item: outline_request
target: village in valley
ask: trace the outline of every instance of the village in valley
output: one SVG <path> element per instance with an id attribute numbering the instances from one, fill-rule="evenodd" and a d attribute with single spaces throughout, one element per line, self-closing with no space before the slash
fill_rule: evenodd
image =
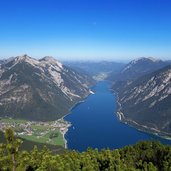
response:
<path id="1" fill-rule="evenodd" d="M 54 121 L 49 122 L 35 121 L 31 121 L 23 120 L 8 118 L 0 118 L 0 131 L 2 131 L 4 132 L 6 128 L 12 128 L 15 132 L 17 137 L 18 137 L 36 142 L 50 144 L 55 145 L 57 145 L 66 146 L 64 136 L 68 129 L 71 125 L 70 123 L 62 119 L 61 119 Z"/>

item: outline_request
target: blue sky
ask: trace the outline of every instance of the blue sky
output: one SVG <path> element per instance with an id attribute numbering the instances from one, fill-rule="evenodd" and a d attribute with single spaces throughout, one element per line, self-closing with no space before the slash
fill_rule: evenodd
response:
<path id="1" fill-rule="evenodd" d="M 34 57 L 40 57 L 50 55 L 58 58 L 62 60 L 66 59 L 70 59 L 117 60 L 125 60 L 145 56 L 151 56 L 164 59 L 171 59 L 171 0 L 0 0 L 0 58 L 20 55 L 26 53 Z"/>

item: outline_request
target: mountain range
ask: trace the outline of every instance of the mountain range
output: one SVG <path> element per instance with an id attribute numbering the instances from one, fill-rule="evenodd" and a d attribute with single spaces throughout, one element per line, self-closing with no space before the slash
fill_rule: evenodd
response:
<path id="1" fill-rule="evenodd" d="M 7 117 L 20 118 L 32 120 L 39 120 L 43 121 L 50 120 L 54 120 L 60 118 L 70 112 L 70 109 L 78 102 L 82 100 L 91 93 L 89 87 L 90 85 L 94 84 L 94 80 L 89 76 L 80 74 L 76 71 L 64 65 L 52 57 L 45 57 L 39 60 L 32 58 L 27 55 L 22 55 L 24 56 L 19 56 L 5 60 L 1 60 L 0 69 L 0 117 Z"/>
<path id="2" fill-rule="evenodd" d="M 120 119 L 124 122 L 128 123 L 142 130 L 149 131 L 164 136 L 171 136 L 171 76 L 171 65 L 167 62 L 162 61 L 149 58 L 150 59 L 143 59 L 135 60 L 126 65 L 124 69 L 120 73 L 120 78 L 125 81 L 118 81 L 114 80 L 113 89 L 118 96 L 118 115 Z M 125 75 L 122 74 L 125 72 Z"/>
<path id="3" fill-rule="evenodd" d="M 89 62 L 67 63 L 64 65 L 60 62 L 52 57 L 48 56 L 38 60 L 30 57 L 27 55 L 23 55 L 0 61 L 0 117 L 8 117 L 32 120 L 42 120 L 40 121 L 54 120 L 60 118 L 70 112 L 71 108 L 77 103 L 81 101 L 91 93 L 89 87 L 96 83 L 92 77 L 96 77 L 102 73 L 109 73 L 110 77 L 102 79 L 113 79 L 112 89 L 118 95 L 118 115 L 121 120 L 134 126 L 140 129 L 163 135 L 171 136 L 171 72 L 171 68 L 170 61 L 164 61 L 153 58 L 140 58 L 132 61 L 126 65 L 124 64 L 101 62 L 94 63 Z M 115 69 L 111 69 L 115 66 Z"/>
<path id="4" fill-rule="evenodd" d="M 143 57 L 136 59 L 130 62 L 121 69 L 119 73 L 117 73 L 114 77 L 113 75 L 113 80 L 117 81 L 121 81 L 134 80 L 142 76 L 157 70 L 162 68 L 168 65 L 169 63 L 169 61 L 162 61 L 162 60 L 150 57 L 149 58 Z"/>
<path id="5" fill-rule="evenodd" d="M 94 78 L 94 79 L 98 81 L 107 79 L 112 78 L 111 74 L 112 75 L 116 74 L 126 65 L 123 63 L 111 61 L 66 61 L 63 63 L 70 67 L 76 70 L 80 73 L 87 74 Z"/>

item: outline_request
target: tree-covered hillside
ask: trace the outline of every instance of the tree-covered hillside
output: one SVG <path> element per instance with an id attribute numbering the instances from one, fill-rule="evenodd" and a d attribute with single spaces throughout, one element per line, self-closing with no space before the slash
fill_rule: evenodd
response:
<path id="1" fill-rule="evenodd" d="M 140 142 L 135 145 L 131 146 L 127 146 L 121 149 L 112 150 L 106 149 L 101 151 L 89 149 L 85 152 L 81 153 L 74 151 L 69 151 L 62 154 L 54 154 L 45 147 L 40 151 L 35 146 L 33 150 L 29 151 L 23 151 L 19 150 L 22 143 L 22 140 L 16 139 L 12 130 L 8 129 L 5 133 L 6 143 L 0 144 L 0 170 L 27 171 L 73 171 L 77 171 L 81 170 L 86 171 L 138 171 L 142 170 L 147 171 L 171 171 L 171 147 L 169 146 L 163 145 L 158 142 Z"/>

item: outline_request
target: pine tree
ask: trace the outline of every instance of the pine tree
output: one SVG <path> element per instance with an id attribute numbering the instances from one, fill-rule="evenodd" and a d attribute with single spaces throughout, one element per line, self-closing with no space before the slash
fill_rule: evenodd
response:
<path id="1" fill-rule="evenodd" d="M 10 157 L 11 157 L 12 163 L 12 171 L 16 171 L 17 164 L 17 160 L 16 157 L 18 154 L 19 147 L 21 146 L 22 142 L 22 140 L 15 138 L 14 133 L 12 129 L 9 128 L 5 130 L 6 146 L 7 151 Z"/>

